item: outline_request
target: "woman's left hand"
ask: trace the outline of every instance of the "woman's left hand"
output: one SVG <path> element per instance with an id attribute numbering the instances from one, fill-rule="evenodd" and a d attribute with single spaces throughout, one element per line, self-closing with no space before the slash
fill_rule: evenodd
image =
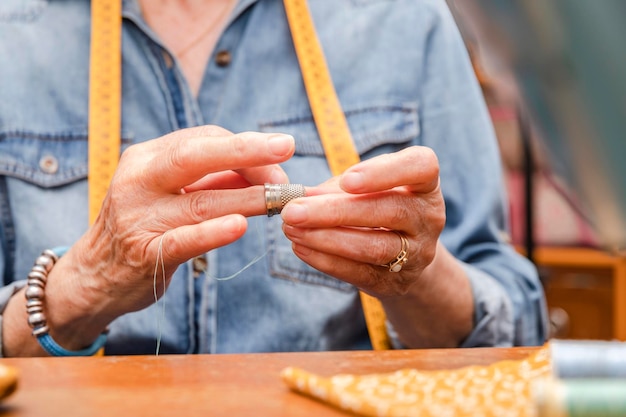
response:
<path id="1" fill-rule="evenodd" d="M 293 242 L 293 251 L 301 259 L 318 270 L 351 284 L 382 301 L 390 321 L 408 344 L 419 346 L 424 339 L 429 339 L 428 345 L 443 346 L 456 345 L 471 330 L 473 305 L 469 282 L 459 264 L 438 241 L 445 224 L 445 206 L 439 180 L 439 163 L 435 154 L 430 148 L 414 146 L 395 153 L 382 155 L 362 162 L 348 169 L 344 174 L 316 187 L 307 188 L 307 197 L 294 200 L 285 206 L 282 212 L 284 234 Z M 442 324 L 438 321 L 433 325 L 421 324 L 414 318 L 443 313 L 442 320 L 453 320 L 451 334 L 433 335 Z M 391 271 L 388 265 L 400 256 L 403 249 L 401 235 L 409 241 L 406 261 L 397 272 Z M 461 309 L 458 313 L 449 314 L 453 302 Z M 437 279 L 441 272 L 446 272 L 446 279 Z M 460 319 L 459 326 L 454 325 Z"/>
<path id="2" fill-rule="evenodd" d="M 293 243 L 293 250 L 301 259 L 317 269 L 354 285 L 361 290 L 379 298 L 406 294 L 410 287 L 418 281 L 422 272 L 434 259 L 438 239 L 445 223 L 445 207 L 439 184 L 439 167 L 436 155 L 427 147 L 412 147 L 396 153 L 383 155 L 357 164 L 338 177 L 317 187 L 307 188 L 307 198 L 294 200 L 283 209 L 284 232 Z M 402 248 L 399 233 L 409 241 L 408 259 L 399 272 L 392 272 L 384 265 L 395 259 Z"/>

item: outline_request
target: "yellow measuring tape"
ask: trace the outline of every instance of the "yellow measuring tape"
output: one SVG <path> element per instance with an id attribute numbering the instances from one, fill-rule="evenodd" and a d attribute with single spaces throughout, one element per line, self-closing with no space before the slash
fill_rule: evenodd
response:
<path id="1" fill-rule="evenodd" d="M 89 103 L 88 151 L 89 225 L 93 224 L 98 215 L 119 160 L 121 139 L 121 0 L 91 0 L 91 25 Z M 104 355 L 104 347 L 95 354 L 99 356 Z"/>
<path id="2" fill-rule="evenodd" d="M 90 225 L 96 219 L 119 160 L 121 120 L 121 0 L 91 0 L 92 18 L 89 103 L 89 211 Z M 333 175 L 339 175 L 349 167 L 359 162 L 360 158 L 354 146 L 346 120 L 335 92 L 307 5 L 305 0 L 283 0 L 315 122 Z M 360 296 L 371 342 L 375 350 L 389 349 L 390 345 L 385 326 L 385 313 L 379 300 L 362 292 Z"/>
<path id="3" fill-rule="evenodd" d="M 99 212 L 116 168 L 119 159 L 121 142 L 120 134 L 121 126 L 121 0 L 91 0 L 91 34 L 90 57 L 88 150 L 89 214 L 89 221 L 92 225 Z"/>
<path id="4" fill-rule="evenodd" d="M 307 4 L 305 0 L 284 0 L 284 4 L 311 109 L 331 171 L 335 175 L 339 175 L 351 166 L 359 162 L 360 158 L 354 145 L 348 125 L 335 91 Z M 390 349 L 390 344 L 386 330 L 384 310 L 379 300 L 360 291 L 360 295 L 370 339 L 374 349 L 379 350 Z"/>

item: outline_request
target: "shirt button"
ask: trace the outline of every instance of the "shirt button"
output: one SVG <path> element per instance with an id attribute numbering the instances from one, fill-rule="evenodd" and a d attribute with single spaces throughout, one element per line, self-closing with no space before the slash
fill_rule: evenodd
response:
<path id="1" fill-rule="evenodd" d="M 206 258 L 203 256 L 199 256 L 197 257 L 192 259 L 193 273 L 194 278 L 198 278 L 201 274 L 205 272 L 208 264 Z"/>
<path id="2" fill-rule="evenodd" d="M 220 50 L 222 51 L 217 52 L 215 59 L 216 64 L 220 67 L 225 67 L 229 65 L 230 65 L 232 58 L 231 54 L 229 51 L 225 50 Z"/>
<path id="3" fill-rule="evenodd" d="M 39 166 L 42 171 L 48 174 L 53 174 L 57 172 L 58 170 L 58 161 L 54 156 L 50 155 L 45 155 L 40 159 L 39 164 Z"/>

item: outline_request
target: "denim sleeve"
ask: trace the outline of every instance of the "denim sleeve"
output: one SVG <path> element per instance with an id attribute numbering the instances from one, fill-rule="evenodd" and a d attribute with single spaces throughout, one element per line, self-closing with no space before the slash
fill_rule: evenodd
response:
<path id="1" fill-rule="evenodd" d="M 495 245 L 477 244 L 469 253 L 473 263 L 464 265 L 473 289 L 475 309 L 475 329 L 462 345 L 466 346 L 531 346 L 544 344 L 548 336 L 548 321 L 547 308 L 542 286 L 538 279 L 536 269 L 532 263 L 516 253 L 512 247 L 503 243 L 493 252 L 486 249 Z"/>
<path id="2" fill-rule="evenodd" d="M 514 316 L 512 304 L 503 287 L 494 279 L 482 271 L 467 264 L 463 265 L 471 285 L 474 301 L 474 328 L 470 335 L 462 342 L 461 347 L 485 347 L 489 346 L 500 347 L 512 346 L 514 342 Z"/>

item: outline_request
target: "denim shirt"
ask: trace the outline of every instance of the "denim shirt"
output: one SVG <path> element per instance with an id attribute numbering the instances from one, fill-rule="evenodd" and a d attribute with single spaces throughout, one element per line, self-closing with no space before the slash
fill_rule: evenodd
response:
<path id="1" fill-rule="evenodd" d="M 475 302 L 475 327 L 462 346 L 499 346 L 542 343 L 546 337 L 545 312 L 542 289 L 534 267 L 502 240 L 507 228 L 507 214 L 498 149 L 485 106 L 462 41 L 443 0 L 314 0 L 309 3 L 326 59 L 358 151 L 363 159 L 417 145 L 432 147 L 438 155 L 448 222 L 440 238 L 449 251 L 461 261 L 471 281 Z M 87 175 L 87 146 L 90 10 L 89 1 L 29 0 L 0 1 L 0 279 L 0 312 L 21 285 L 36 257 L 43 249 L 73 244 L 88 228 Z M 281 230 L 280 216 L 253 218 L 243 239 L 179 266 L 163 300 L 147 309 L 122 316 L 113 322 L 105 351 L 110 354 L 154 353 L 157 337 L 161 337 L 161 353 L 203 353 L 358 349 L 370 347 L 357 290 L 353 286 L 321 273 L 296 258 Z M 240 0 L 208 64 L 199 94 L 194 98 L 176 61 L 143 20 L 136 0 L 123 0 L 123 62 L 122 147 L 161 136 L 178 128 L 214 123 L 233 131 L 285 132 L 296 137 L 296 155 L 282 165 L 292 182 L 315 186 L 331 176 L 311 113 L 281 0 Z M 261 255 L 258 261 L 230 280 L 215 279 L 233 275 Z M 230 63 L 215 58 L 219 54 L 229 53 Z M 439 316 L 419 318 L 423 320 L 440 320 Z"/>

